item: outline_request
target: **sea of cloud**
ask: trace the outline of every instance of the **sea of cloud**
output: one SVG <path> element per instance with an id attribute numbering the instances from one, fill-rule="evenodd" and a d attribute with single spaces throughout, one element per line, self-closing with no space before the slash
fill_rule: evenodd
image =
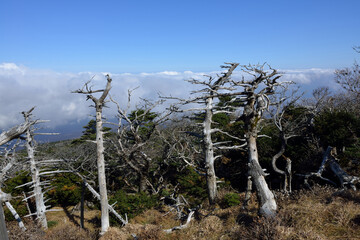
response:
<path id="1" fill-rule="evenodd" d="M 82 87 L 84 83 L 92 79 L 91 83 L 94 90 L 104 88 L 106 82 L 105 73 L 97 72 L 85 72 L 73 73 L 34 69 L 12 63 L 0 63 L 0 132 L 14 125 L 19 123 L 23 120 L 21 112 L 26 111 L 35 105 L 34 117 L 40 119 L 50 120 L 46 127 L 54 129 L 64 126 L 72 125 L 77 126 L 77 123 L 82 123 L 88 120 L 94 113 L 94 109 L 89 107 L 92 103 L 90 100 L 86 101 L 86 96 L 71 92 Z M 198 72 L 186 71 L 182 72 L 164 71 L 165 72 L 143 73 L 109 73 L 113 79 L 112 83 L 111 96 L 124 108 L 127 103 L 127 93 L 129 89 L 138 88 L 132 93 L 133 105 L 141 104 L 139 100 L 141 98 L 156 100 L 158 95 L 180 97 L 186 98 L 195 86 L 185 81 L 192 78 L 199 79 L 206 75 L 213 75 L 220 72 Z M 327 86 L 331 89 L 339 88 L 334 81 L 334 69 L 310 69 L 286 70 L 280 70 L 283 74 L 282 81 L 294 81 L 305 91 L 309 93 L 314 89 L 321 86 Z M 109 108 L 104 109 L 105 116 L 112 119 L 116 113 L 115 107 L 112 103 L 108 103 Z M 242 74 L 241 72 L 234 72 L 233 79 L 240 78 Z"/>

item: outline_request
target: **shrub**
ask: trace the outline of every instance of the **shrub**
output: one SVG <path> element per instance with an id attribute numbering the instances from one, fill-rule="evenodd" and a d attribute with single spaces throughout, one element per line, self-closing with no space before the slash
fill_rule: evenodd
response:
<path id="1" fill-rule="evenodd" d="M 241 201 L 240 200 L 240 196 L 238 194 L 234 193 L 227 193 L 223 198 L 221 202 L 221 204 L 223 208 L 226 208 L 239 205 Z"/>
<path id="2" fill-rule="evenodd" d="M 178 180 L 180 191 L 181 194 L 185 195 L 185 196 L 189 203 L 196 205 L 194 206 L 201 204 L 202 201 L 207 198 L 206 186 L 206 182 L 204 177 L 197 173 L 191 168 L 188 168 L 179 176 Z"/>
<path id="3" fill-rule="evenodd" d="M 79 178 L 73 174 L 67 173 L 56 176 L 56 178 L 52 180 L 52 184 L 55 188 L 51 190 L 48 192 L 48 196 L 51 200 L 50 204 L 55 205 L 68 206 L 75 205 L 80 201 L 81 195 L 81 186 L 79 186 L 78 182 L 81 182 Z"/>
<path id="4" fill-rule="evenodd" d="M 5 183 L 5 188 L 3 188 L 3 191 L 9 193 L 11 193 L 13 196 L 18 195 L 22 195 L 22 192 L 28 192 L 32 190 L 29 185 L 26 186 L 21 188 L 17 188 L 17 186 L 22 185 L 31 181 L 31 177 L 28 171 L 20 171 L 22 172 L 18 172 L 15 177 L 12 178 L 7 180 Z"/>
<path id="5" fill-rule="evenodd" d="M 121 190 L 119 190 L 111 197 L 110 198 L 110 202 L 114 203 L 115 202 L 116 202 L 115 207 L 116 211 L 117 211 L 122 214 L 127 214 L 130 219 L 146 210 L 156 206 L 158 199 L 157 201 L 157 196 L 152 195 L 148 195 L 145 193 L 140 193 L 132 194 L 130 195 Z"/>

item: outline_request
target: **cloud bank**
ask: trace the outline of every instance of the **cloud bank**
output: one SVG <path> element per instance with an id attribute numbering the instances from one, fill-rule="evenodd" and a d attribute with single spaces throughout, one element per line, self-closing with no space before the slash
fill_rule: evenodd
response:
<path id="1" fill-rule="evenodd" d="M 76 123 L 86 120 L 89 116 L 94 114 L 94 109 L 88 107 L 93 103 L 90 101 L 86 101 L 86 96 L 79 94 L 70 93 L 82 87 L 85 82 L 93 78 L 93 89 L 102 89 L 105 85 L 105 73 L 93 72 L 68 73 L 34 69 L 12 63 L 0 63 L 0 132 L 23 121 L 20 112 L 28 110 L 32 107 L 36 106 L 34 113 L 35 117 L 41 119 L 50 120 L 48 127 L 55 128 L 58 126 Z M 126 105 L 128 89 L 132 89 L 139 87 L 133 94 L 134 103 L 140 98 L 156 99 L 159 93 L 165 96 L 169 96 L 184 97 L 188 96 L 190 91 L 194 90 L 194 86 L 183 80 L 194 78 L 200 78 L 206 74 L 212 74 L 216 73 L 197 73 L 190 71 L 179 72 L 169 71 L 164 72 L 146 73 L 110 73 L 113 80 L 112 85 L 111 96 L 124 106 Z M 333 80 L 333 69 L 304 69 L 302 70 L 280 70 L 284 73 L 283 80 L 296 82 L 304 89 L 310 91 L 315 88 L 321 86 L 328 86 L 332 89 L 336 89 L 337 87 Z M 105 114 L 111 117 L 115 115 L 114 108 L 105 109 Z M 241 76 L 241 72 L 235 72 L 233 76 L 235 79 Z"/>

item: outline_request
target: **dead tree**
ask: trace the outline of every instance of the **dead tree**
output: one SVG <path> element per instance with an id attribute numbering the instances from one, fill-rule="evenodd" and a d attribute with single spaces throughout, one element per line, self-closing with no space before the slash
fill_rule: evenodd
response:
<path id="1" fill-rule="evenodd" d="M 41 178 L 52 175 L 58 173 L 64 172 L 63 170 L 51 169 L 51 165 L 56 162 L 49 160 L 37 159 L 35 155 L 36 151 L 36 145 L 34 137 L 37 135 L 56 135 L 56 133 L 35 133 L 36 129 L 31 126 L 26 131 L 25 141 L 25 145 L 27 152 L 27 159 L 30 166 L 30 170 L 32 181 L 17 187 L 18 188 L 30 185 L 33 189 L 32 193 L 27 197 L 23 200 L 26 201 L 30 198 L 34 197 L 36 206 L 36 213 L 31 214 L 28 216 L 36 215 L 36 221 L 40 224 L 42 228 L 47 229 L 47 222 L 46 215 L 47 209 L 51 206 L 46 206 L 45 203 L 44 193 L 51 189 L 50 181 L 42 181 Z M 26 123 L 31 122 L 32 111 L 35 109 L 33 108 L 26 112 L 22 112 Z M 48 121 L 42 120 L 36 120 L 36 123 L 43 123 Z"/>
<path id="2" fill-rule="evenodd" d="M 25 133 L 28 128 L 36 123 L 36 121 L 29 121 L 31 122 L 26 122 L 16 126 L 7 131 L 2 132 L 0 135 L 0 146 L 3 145 L 12 140 L 18 138 L 23 134 Z"/>
<path id="3" fill-rule="evenodd" d="M 94 102 L 94 106 L 96 111 L 96 133 L 97 155 L 98 181 L 100 193 L 101 217 L 101 234 L 104 234 L 108 229 L 110 225 L 109 220 L 109 213 L 107 192 L 106 181 L 105 166 L 104 153 L 103 126 L 102 113 L 106 98 L 111 88 L 111 82 L 112 80 L 108 74 L 107 77 L 107 83 L 105 89 L 99 90 L 92 90 L 91 86 L 89 86 L 90 80 L 82 88 L 73 92 L 87 95 L 87 100 L 90 99 Z M 92 94 L 102 92 L 100 98 L 97 98 Z"/>
<path id="4" fill-rule="evenodd" d="M 195 133 L 200 131 L 199 126 L 198 126 L 187 119 L 175 120 L 173 119 L 169 127 L 158 132 L 158 134 L 165 145 L 165 150 L 163 154 L 163 158 L 166 163 L 170 161 L 174 162 L 179 163 L 179 159 L 183 164 L 179 165 L 178 171 L 182 171 L 185 167 L 189 167 L 193 169 L 200 175 L 206 176 L 205 170 L 203 166 L 203 148 L 201 143 L 202 135 L 196 134 Z"/>
<path id="5" fill-rule="evenodd" d="M 355 62 L 352 67 L 348 68 L 340 69 L 335 70 L 335 81 L 339 84 L 347 91 L 351 93 L 353 93 L 358 97 L 360 94 L 360 65 L 356 62 Z"/>
<path id="6" fill-rule="evenodd" d="M 10 195 L 5 193 L 0 190 L 0 233 L 1 239 L 6 240 L 8 240 L 8 234 L 6 226 L 5 221 L 4 213 L 2 203 L 8 201 L 12 198 L 11 197 Z"/>
<path id="7" fill-rule="evenodd" d="M 21 229 L 26 230 L 26 229 L 18 214 L 9 201 L 11 200 L 11 195 L 3 192 L 2 192 L 0 188 L 0 234 L 3 239 L 8 239 L 8 235 L 5 223 L 5 220 L 2 205 L 4 201 L 8 208 L 14 216 L 14 217 L 18 222 Z M 2 132 L 0 135 L 0 146 L 4 145 L 14 139 L 23 137 L 21 135 L 27 132 L 30 127 L 36 123 L 36 121 L 27 121 L 6 131 Z M 15 162 L 15 158 L 14 154 L 15 152 L 13 150 L 13 155 L 7 163 L 2 169 L 0 175 L 1 183 L 4 181 L 6 174 L 13 166 Z M 5 159 L 9 158 L 8 157 L 9 151 L 5 150 Z M 14 150 L 18 144 L 17 142 L 12 148 Z"/>
<path id="8" fill-rule="evenodd" d="M 85 187 L 92 193 L 93 197 L 100 201 L 101 201 L 101 197 L 99 193 L 89 184 L 87 179 L 81 174 L 79 173 L 78 169 L 76 169 L 74 168 L 71 160 L 68 160 L 62 159 L 61 162 L 62 163 L 66 164 L 67 168 L 68 169 L 73 173 L 77 175 L 77 176 L 81 178 L 83 187 Z M 114 214 L 114 216 L 120 220 L 123 225 L 125 225 L 128 223 L 128 219 L 126 213 L 125 215 L 125 219 L 117 212 L 116 212 L 114 208 L 114 204 L 112 205 L 111 205 L 107 203 L 109 211 Z M 82 203 L 80 204 L 84 205 L 83 204 L 84 199 L 81 199 Z M 82 198 L 83 198 L 83 192 L 82 194 Z M 83 219 L 80 220 L 83 221 Z"/>
<path id="9" fill-rule="evenodd" d="M 248 170 L 252 180 L 254 182 L 260 203 L 260 213 L 266 216 L 272 216 L 276 214 L 277 205 L 273 194 L 266 183 L 265 176 L 268 175 L 260 166 L 257 147 L 257 138 L 260 136 L 259 133 L 261 129 L 261 123 L 263 119 L 263 113 L 267 110 L 270 105 L 269 95 L 273 95 L 277 87 L 283 84 L 276 81 L 282 76 L 274 69 L 270 68 L 267 70 L 264 69 L 265 65 L 249 65 L 247 66 L 242 66 L 242 71 L 250 75 L 251 79 L 247 81 L 244 77 L 241 81 L 232 82 L 236 85 L 243 88 L 243 91 L 238 98 L 239 103 L 244 107 L 243 112 L 239 120 L 244 121 L 245 136 L 247 144 L 248 154 Z"/>
<path id="10" fill-rule="evenodd" d="M 301 135 L 303 130 L 305 129 L 310 120 L 308 116 L 306 109 L 301 107 L 296 107 L 296 102 L 300 99 L 301 95 L 295 97 L 297 89 L 290 93 L 289 94 L 288 88 L 290 85 L 286 86 L 284 85 L 283 91 L 270 98 L 272 107 L 269 112 L 278 131 L 278 136 L 281 143 L 279 151 L 272 157 L 272 166 L 274 171 L 284 176 L 284 180 L 283 191 L 291 193 L 291 185 L 292 175 L 291 166 L 292 162 L 290 158 L 284 155 L 286 148 L 288 144 L 288 140 Z M 280 170 L 277 166 L 277 160 L 282 156 L 286 162 L 286 166 L 284 170 Z M 294 113 L 297 109 L 300 113 Z"/>
<path id="11" fill-rule="evenodd" d="M 39 167 L 36 162 L 35 157 L 35 147 L 32 130 L 29 127 L 26 131 L 26 147 L 28 158 L 30 165 L 30 169 L 32 180 L 31 184 L 33 185 L 33 194 L 35 198 L 36 208 L 36 215 L 38 223 L 45 229 L 47 229 L 47 221 L 45 213 L 46 209 L 43 192 L 41 186 L 42 184 L 40 180 L 40 171 Z M 35 109 L 33 108 L 27 112 L 23 112 L 24 117 L 26 122 L 30 121 L 31 112 Z"/>
<path id="12" fill-rule="evenodd" d="M 3 186 L 3 184 L 7 177 L 10 170 L 16 170 L 15 166 L 16 164 L 16 149 L 20 143 L 19 139 L 12 147 L 4 149 L 4 154 L 3 159 L 4 157 L 4 163 L 0 164 L 2 165 L 0 173 L 0 185 Z M 18 214 L 12 205 L 9 200 L 4 202 L 6 203 L 5 204 L 14 217 L 17 221 L 20 228 L 25 232 L 26 228 L 23 222 Z"/>
<path id="13" fill-rule="evenodd" d="M 7 131 L 2 132 L 0 135 L 0 146 L 1 146 L 9 142 L 14 139 L 22 137 L 20 136 L 25 133 L 29 127 L 36 123 L 36 121 L 32 121 L 30 122 L 26 122 L 16 126 Z M 0 188 L 0 235 L 2 239 L 6 240 L 8 239 L 8 235 L 6 227 L 5 222 L 4 214 L 2 204 L 8 202 L 10 207 L 11 204 L 9 202 L 11 199 L 11 195 L 3 192 L 2 192 Z M 3 168 L 1 172 L 1 180 L 3 181 L 7 171 L 10 170 L 14 163 L 15 158 L 11 158 L 11 159 Z M 19 221 L 19 226 L 22 227 L 22 220 L 21 223 Z M 21 218 L 17 218 L 15 219 L 19 219 Z"/>
<path id="14" fill-rule="evenodd" d="M 113 99 L 110 100 L 117 106 L 117 113 L 118 123 L 116 124 L 117 128 L 117 138 L 112 140 L 112 144 L 117 154 L 118 159 L 124 162 L 126 167 L 129 167 L 138 177 L 138 191 L 145 192 L 150 187 L 153 193 L 157 193 L 162 186 L 155 187 L 153 183 L 150 180 L 150 168 L 155 165 L 155 161 L 153 158 L 153 152 L 157 152 L 150 143 L 157 133 L 156 129 L 162 124 L 168 120 L 172 112 L 171 110 L 165 110 L 162 114 L 156 113 L 153 110 L 164 102 L 164 99 L 156 102 L 151 102 L 143 99 L 144 105 L 130 112 L 131 106 L 131 94 L 133 90 L 129 90 L 127 107 L 123 108 Z"/>
<path id="15" fill-rule="evenodd" d="M 187 81 L 193 84 L 204 88 L 191 92 L 198 95 L 196 97 L 189 99 L 184 99 L 168 97 L 170 99 L 177 99 L 181 105 L 194 104 L 200 105 L 201 107 L 184 110 L 178 110 L 179 112 L 192 111 L 197 111 L 204 114 L 202 125 L 202 133 L 201 137 L 203 141 L 206 178 L 209 203 L 213 206 L 216 202 L 217 194 L 217 180 L 214 166 L 215 160 L 222 155 L 215 155 L 214 151 L 217 149 L 229 149 L 228 147 L 221 145 L 228 143 L 214 143 L 212 137 L 213 134 L 217 133 L 221 133 L 233 138 L 240 140 L 236 137 L 214 126 L 213 118 L 214 114 L 223 113 L 231 114 L 228 110 L 228 106 L 216 106 L 217 99 L 222 96 L 231 96 L 231 92 L 235 90 L 231 83 L 231 76 L 233 72 L 239 64 L 237 63 L 230 63 L 225 66 L 220 66 L 228 70 L 215 78 L 212 76 L 206 76 L 208 79 L 204 81 L 193 79 Z M 229 148 L 235 148 L 239 146 L 232 146 Z"/>
<path id="16" fill-rule="evenodd" d="M 322 162 L 317 172 L 311 172 L 307 174 L 297 174 L 300 176 L 304 177 L 304 182 L 306 186 L 310 187 L 309 180 L 311 178 L 318 178 L 335 186 L 339 186 L 336 183 L 328 178 L 322 176 L 324 171 L 325 170 L 327 166 L 329 166 L 330 170 L 337 178 L 340 184 L 340 187 L 343 188 L 346 186 L 350 186 L 353 190 L 356 190 L 356 184 L 360 183 L 360 178 L 355 176 L 352 176 L 346 173 L 341 167 L 338 162 L 338 160 L 336 157 L 336 148 L 334 148 L 330 146 L 329 145 L 327 149 L 324 153 L 323 157 Z"/>

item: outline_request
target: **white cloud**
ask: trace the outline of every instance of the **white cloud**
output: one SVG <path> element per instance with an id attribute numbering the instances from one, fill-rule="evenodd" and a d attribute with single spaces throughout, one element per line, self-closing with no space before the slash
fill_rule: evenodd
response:
<path id="1" fill-rule="evenodd" d="M 22 121 L 21 111 L 27 110 L 36 105 L 34 113 L 35 117 L 41 119 L 51 120 L 48 126 L 53 127 L 87 119 L 90 115 L 94 113 L 93 109 L 88 107 L 93 103 L 90 100 L 85 102 L 86 96 L 79 94 L 75 94 L 70 92 L 82 87 L 85 82 L 93 78 L 93 89 L 103 88 L 105 84 L 105 73 L 86 72 L 72 73 L 64 73 L 45 70 L 41 70 L 31 69 L 24 66 L 19 66 L 13 63 L 2 63 L 0 66 L 0 100 L 1 104 L 0 113 L 0 129 L 6 129 Z M 180 72 L 170 71 L 165 71 L 154 73 L 140 73 L 136 74 L 128 73 L 109 73 L 113 80 L 111 94 L 122 106 L 126 106 L 127 94 L 128 89 L 132 89 L 139 87 L 133 94 L 134 103 L 139 97 L 149 99 L 156 99 L 159 92 L 164 96 L 186 97 L 196 87 L 184 81 L 184 80 L 192 78 L 200 79 L 205 74 L 213 74 L 211 73 L 195 73 L 191 71 Z M 333 75 L 333 70 L 329 69 L 306 69 L 302 70 L 283 70 L 284 73 L 283 80 L 291 80 L 310 88 L 323 85 L 334 86 Z M 110 117 L 115 115 L 115 109 L 105 109 L 105 114 Z M 234 78 L 239 78 L 242 74 L 234 71 Z"/>
<path id="2" fill-rule="evenodd" d="M 287 81 L 290 80 L 295 82 L 299 84 L 313 84 L 316 82 L 321 81 L 321 83 L 328 82 L 329 82 L 329 80 L 333 81 L 334 75 L 334 70 L 332 69 L 321 69 L 314 68 L 310 69 L 290 70 L 283 70 L 279 71 L 284 73 L 284 74 L 282 78 L 283 79 Z"/>
<path id="3" fill-rule="evenodd" d="M 6 72 L 6 70 L 15 71 L 20 70 L 20 69 L 16 64 L 12 63 L 2 63 L 1 65 L 0 63 L 0 68 L 1 70 L 5 70 Z"/>
<path id="4" fill-rule="evenodd" d="M 181 74 L 179 72 L 171 71 L 163 71 L 165 72 L 160 72 L 160 74 L 168 75 L 172 76 Z"/>

